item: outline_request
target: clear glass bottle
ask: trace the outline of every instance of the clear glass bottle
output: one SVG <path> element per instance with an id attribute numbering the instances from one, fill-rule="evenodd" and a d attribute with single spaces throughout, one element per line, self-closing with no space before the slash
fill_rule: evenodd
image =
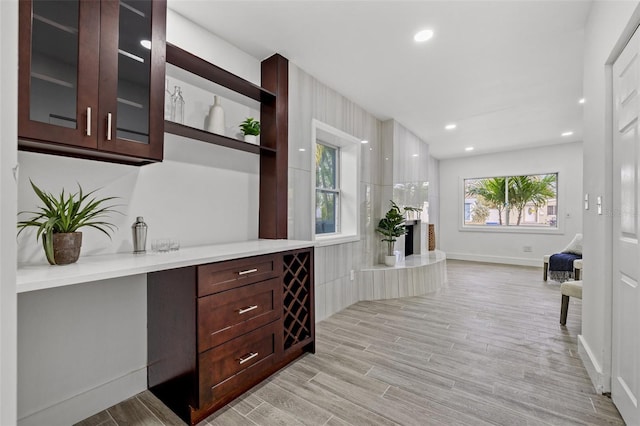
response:
<path id="1" fill-rule="evenodd" d="M 172 115 L 173 95 L 170 90 L 169 87 L 169 81 L 167 78 L 165 81 L 165 91 L 164 116 L 165 120 L 173 120 Z"/>
<path id="2" fill-rule="evenodd" d="M 172 94 L 171 95 L 171 103 L 170 116 L 170 120 L 175 122 L 176 120 L 176 103 L 178 92 L 178 88 L 180 87 L 176 85 Z"/>
<path id="3" fill-rule="evenodd" d="M 176 123 L 184 124 L 184 110 L 185 102 L 182 95 L 181 89 L 179 86 L 175 86 L 175 92 L 173 96 L 173 115 L 174 113 L 173 121 L 178 122 Z"/>

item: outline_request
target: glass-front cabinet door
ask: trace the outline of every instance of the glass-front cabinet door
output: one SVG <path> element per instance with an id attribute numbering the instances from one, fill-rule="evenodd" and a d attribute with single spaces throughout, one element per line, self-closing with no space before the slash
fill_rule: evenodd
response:
<path id="1" fill-rule="evenodd" d="M 102 1 L 100 61 L 100 102 L 101 120 L 98 125 L 100 130 L 98 144 L 100 149 L 116 153 L 156 159 L 162 158 L 162 143 L 164 134 L 165 46 L 164 36 L 166 5 L 164 1 L 141 0 Z"/>
<path id="2" fill-rule="evenodd" d="M 100 4 L 92 1 L 64 0 L 29 0 L 20 2 L 20 22 L 19 133 L 20 137 L 95 148 L 98 99 L 98 58 L 99 38 Z"/>
<path id="3" fill-rule="evenodd" d="M 31 150 L 140 164 L 162 159 L 164 128 L 164 95 L 166 0 L 19 0 L 19 148 Z"/>

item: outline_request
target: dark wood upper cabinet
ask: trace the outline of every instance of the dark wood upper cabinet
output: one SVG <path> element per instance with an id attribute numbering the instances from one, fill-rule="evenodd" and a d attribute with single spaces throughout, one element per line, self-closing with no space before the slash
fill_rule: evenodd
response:
<path id="1" fill-rule="evenodd" d="M 163 152 L 166 0 L 101 0 L 21 0 L 19 15 L 20 35 L 19 70 L 19 149 L 135 164 L 161 161 Z"/>

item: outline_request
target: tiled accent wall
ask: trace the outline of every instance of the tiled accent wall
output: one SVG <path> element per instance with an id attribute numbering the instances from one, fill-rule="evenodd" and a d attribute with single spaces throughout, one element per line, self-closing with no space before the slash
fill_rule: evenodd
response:
<path id="1" fill-rule="evenodd" d="M 313 231 L 311 205 L 312 129 L 312 118 L 318 120 L 368 142 L 361 147 L 361 159 L 360 242 L 317 247 L 315 253 L 316 319 L 321 320 L 357 301 L 357 288 L 359 272 L 363 265 L 377 264 L 377 254 L 380 250 L 379 239 L 375 233 L 382 197 L 383 176 L 381 163 L 383 144 L 380 134 L 381 122 L 365 110 L 290 62 L 289 71 L 289 154 L 288 237 L 294 239 L 311 240 Z M 353 269 L 355 278 L 350 280 Z"/>
<path id="2" fill-rule="evenodd" d="M 396 122 L 390 135 L 383 134 L 383 124 L 375 117 L 351 101 L 290 62 L 289 67 L 289 142 L 288 237 L 292 239 L 311 240 L 313 229 L 311 205 L 312 141 L 312 119 L 318 120 L 367 142 L 361 146 L 360 242 L 317 247 L 315 251 L 315 280 L 316 320 L 321 320 L 360 300 L 360 270 L 375 265 L 383 248 L 375 228 L 380 217 L 388 208 L 388 202 L 393 196 L 393 184 L 397 181 L 394 175 L 400 172 L 404 164 L 412 160 L 411 176 L 405 176 L 403 181 L 426 181 L 429 168 L 428 145 Z M 401 149 L 405 141 L 419 150 L 419 158 L 413 157 L 414 150 Z"/>
<path id="3" fill-rule="evenodd" d="M 359 295 L 359 271 L 361 267 L 361 242 L 342 244 L 315 248 L 315 285 L 316 321 L 320 321 L 360 300 Z M 351 281 L 351 270 L 353 270 L 354 279 Z"/>

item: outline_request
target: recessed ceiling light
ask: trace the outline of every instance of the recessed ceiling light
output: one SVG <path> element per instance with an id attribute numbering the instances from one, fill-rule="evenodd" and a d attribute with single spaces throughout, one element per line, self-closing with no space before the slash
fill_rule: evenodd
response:
<path id="1" fill-rule="evenodd" d="M 305 152 L 307 150 L 304 148 L 299 148 L 300 153 L 301 152 Z"/>
<path id="2" fill-rule="evenodd" d="M 474 147 L 467 147 L 466 146 L 465 151 L 473 151 L 474 149 Z"/>
<path id="3" fill-rule="evenodd" d="M 452 124 L 447 124 L 445 127 L 446 130 L 452 130 L 456 128 L 458 126 L 454 123 L 450 123 Z"/>
<path id="4" fill-rule="evenodd" d="M 361 142 L 362 144 L 366 144 L 370 141 L 366 140 L 362 140 Z"/>
<path id="5" fill-rule="evenodd" d="M 573 131 L 566 131 L 568 132 L 564 132 L 560 135 L 564 137 L 565 137 L 573 135 Z"/>
<path id="6" fill-rule="evenodd" d="M 434 34 L 433 30 L 427 29 L 417 32 L 414 36 L 414 40 L 417 42 L 424 42 L 432 38 Z"/>
<path id="7" fill-rule="evenodd" d="M 414 154 L 411 156 L 416 157 L 420 156 L 418 155 L 420 154 Z"/>
<path id="8" fill-rule="evenodd" d="M 140 43 L 143 47 L 147 49 L 151 49 L 151 41 L 149 40 L 141 40 Z"/>
<path id="9" fill-rule="evenodd" d="M 580 104 L 584 104 L 586 101 L 586 99 L 584 98 L 580 98 L 582 99 L 579 99 L 578 103 Z"/>

